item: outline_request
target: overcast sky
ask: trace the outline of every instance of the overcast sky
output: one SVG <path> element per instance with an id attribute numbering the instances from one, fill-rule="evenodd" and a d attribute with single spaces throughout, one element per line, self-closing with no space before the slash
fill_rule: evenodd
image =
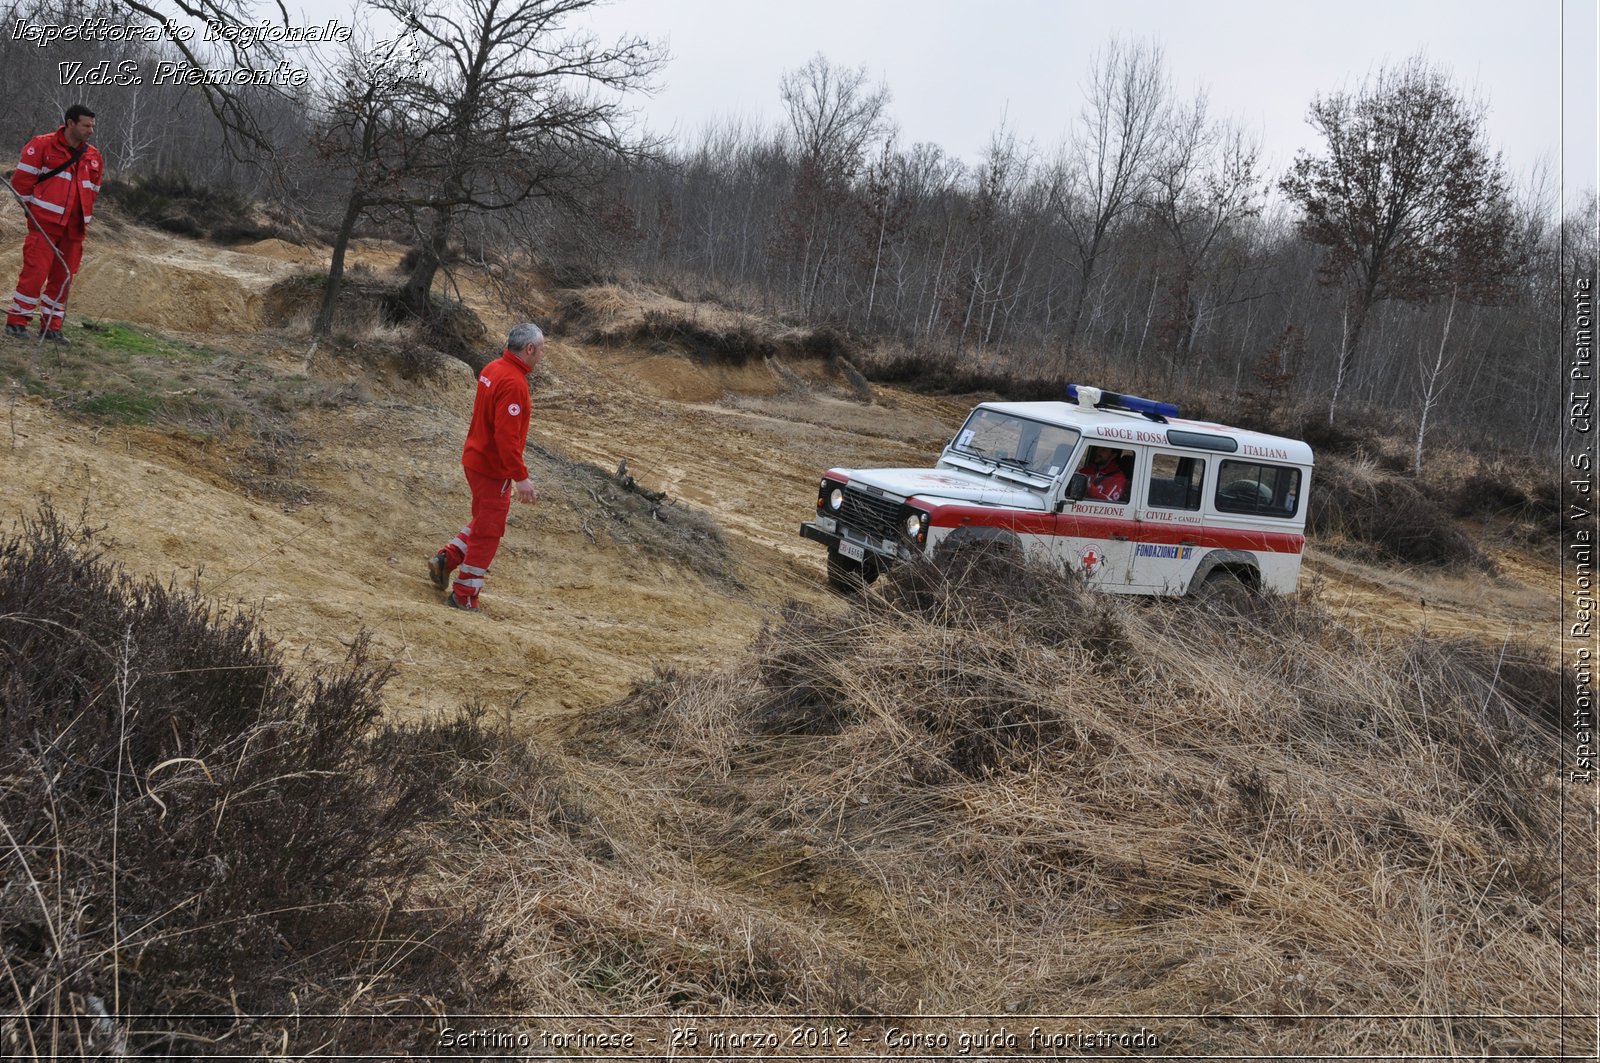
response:
<path id="1" fill-rule="evenodd" d="M 1000 123 L 1044 152 L 1054 149 L 1081 108 L 1081 85 L 1092 56 L 1114 37 L 1152 39 L 1161 45 L 1180 99 L 1206 88 L 1215 115 L 1233 117 L 1260 137 L 1269 174 L 1282 173 L 1298 148 L 1316 146 L 1304 116 L 1313 94 L 1356 88 L 1369 72 L 1420 52 L 1489 103 L 1489 135 L 1519 182 L 1539 160 L 1564 173 L 1568 197 L 1596 184 L 1596 0 L 1530 0 L 1514 7 L 1503 0 L 1345 0 L 1330 5 L 1258 0 L 813 0 L 779 4 L 765 0 L 615 0 L 596 9 L 584 21 L 604 38 L 633 32 L 664 42 L 673 54 L 655 98 L 641 102 L 641 115 L 654 130 L 690 137 L 717 116 L 780 122 L 779 77 L 819 52 L 838 65 L 861 67 L 891 89 L 901 142 L 931 141 L 969 162 L 976 158 Z"/>
<path id="2" fill-rule="evenodd" d="M 1115 38 L 1157 42 L 1180 100 L 1206 89 L 1214 116 L 1234 119 L 1260 139 L 1267 175 L 1277 178 L 1301 148 L 1319 147 L 1304 117 L 1313 95 L 1357 88 L 1370 73 L 1418 54 L 1448 70 L 1458 86 L 1488 103 L 1488 133 L 1516 182 L 1524 182 L 1541 161 L 1564 180 L 1567 203 L 1597 182 L 1597 0 L 1337 0 L 1333 4 L 1284 0 L 620 0 L 602 1 L 573 20 L 607 40 L 634 33 L 665 44 L 672 55 L 653 98 L 639 98 L 639 115 L 652 131 L 691 141 L 709 122 L 735 117 L 775 126 L 784 121 L 778 86 L 781 76 L 820 53 L 837 66 L 864 67 L 872 80 L 888 85 L 901 145 L 930 141 L 967 162 L 975 161 L 1001 125 L 1048 156 L 1081 111 L 1083 79 L 1095 54 Z M 350 23 L 356 0 L 286 0 L 309 23 L 336 16 Z"/>

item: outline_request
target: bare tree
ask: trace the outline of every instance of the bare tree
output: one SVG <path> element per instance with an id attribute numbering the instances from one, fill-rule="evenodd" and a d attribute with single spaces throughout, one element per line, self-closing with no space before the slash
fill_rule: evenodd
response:
<path id="1" fill-rule="evenodd" d="M 348 186 L 342 215 L 331 249 L 329 272 L 313 333 L 321 337 L 331 329 L 341 288 L 345 255 L 357 223 L 374 207 L 403 205 L 407 200 L 402 182 L 416 147 L 416 138 L 408 135 L 408 94 L 416 89 L 416 26 L 404 25 L 393 39 L 375 43 L 369 40 L 366 25 L 357 27 L 340 64 L 325 73 L 326 108 L 312 138 L 318 154 L 347 176 Z"/>
<path id="2" fill-rule="evenodd" d="M 375 0 L 374 7 L 417 29 L 421 43 L 423 69 L 418 90 L 408 95 L 416 142 L 409 160 L 409 206 L 418 212 L 419 246 L 401 298 L 412 314 L 426 317 L 432 285 L 462 211 L 496 213 L 542 197 L 572 202 L 597 183 L 606 165 L 620 158 L 643 158 L 653 146 L 631 135 L 625 93 L 651 90 L 651 80 L 666 58 L 656 46 L 637 36 L 602 45 L 593 35 L 568 32 L 567 21 L 597 0 L 462 0 L 453 7 L 414 4 L 412 0 Z"/>
<path id="3" fill-rule="evenodd" d="M 891 96 L 886 86 L 871 86 L 865 68 L 851 70 L 835 66 L 819 53 L 800 68 L 783 74 L 780 91 L 794 139 L 798 169 L 783 235 L 799 258 L 799 295 L 809 317 L 816 309 L 825 269 L 842 253 L 845 239 L 844 210 L 850 198 L 853 180 L 863 168 L 868 150 L 893 132 L 886 111 Z"/>
<path id="4" fill-rule="evenodd" d="M 1138 202 L 1147 183 L 1169 97 L 1162 51 L 1151 42 L 1126 45 L 1114 40 L 1094 61 L 1085 90 L 1087 100 L 1074 135 L 1058 163 L 1055 188 L 1058 208 L 1070 235 L 1080 283 L 1067 326 L 1065 342 L 1070 349 L 1077 335 L 1090 286 L 1112 230 Z"/>
<path id="5" fill-rule="evenodd" d="M 1204 310 L 1199 288 L 1218 242 L 1237 224 L 1260 213 L 1262 185 L 1258 170 L 1259 146 L 1232 123 L 1212 122 L 1207 112 L 1207 99 L 1202 93 L 1187 107 L 1172 109 L 1163 131 L 1161 146 L 1152 162 L 1148 195 L 1149 207 L 1171 240 L 1174 261 L 1168 284 L 1174 306 L 1171 350 L 1181 360 L 1190 359 Z"/>
<path id="6" fill-rule="evenodd" d="M 871 86 L 864 66 L 851 70 L 832 65 L 820 52 L 799 69 L 785 73 L 780 81 L 780 92 L 801 160 L 833 178 L 849 181 L 860 169 L 870 147 L 892 131 L 886 112 L 891 96 L 887 86 Z"/>
<path id="7" fill-rule="evenodd" d="M 108 0 L 113 4 L 158 24 L 188 20 L 211 24 L 223 30 L 187 39 L 179 35 L 169 35 L 168 42 L 192 68 L 214 67 L 225 61 L 239 69 L 270 70 L 282 57 L 282 48 L 265 35 L 245 32 L 259 25 L 258 6 L 253 0 Z M 275 143 L 270 130 L 263 122 L 263 110 L 253 102 L 258 96 L 285 96 L 285 90 L 271 84 L 242 87 L 213 84 L 208 80 L 200 82 L 199 91 L 224 134 L 224 143 L 233 153 L 244 147 L 271 154 Z M 283 0 L 271 0 L 270 7 L 279 25 L 288 27 L 291 19 Z M 203 44 L 210 37 L 211 45 Z"/>
<path id="8" fill-rule="evenodd" d="M 1280 187 L 1301 210 L 1300 235 L 1329 250 L 1321 271 L 1325 283 L 1341 287 L 1348 327 L 1340 346 L 1328 418 L 1333 421 L 1341 389 L 1355 367 L 1363 331 L 1374 305 L 1388 299 L 1425 303 L 1448 289 L 1469 300 L 1491 298 L 1510 272 L 1507 253 L 1512 221 L 1507 179 L 1498 154 L 1490 154 L 1484 131 L 1485 108 L 1458 95 L 1443 73 L 1416 57 L 1396 69 L 1384 69 L 1355 96 L 1341 93 L 1313 100 L 1307 120 L 1326 140 L 1326 156 L 1301 152 Z"/>
<path id="9" fill-rule="evenodd" d="M 1420 476 L 1422 471 L 1424 443 L 1428 429 L 1430 417 L 1441 402 L 1447 383 L 1445 377 L 1456 359 L 1447 356 L 1448 344 L 1456 303 L 1456 291 L 1452 291 L 1435 359 L 1431 367 L 1423 363 L 1418 365 L 1419 375 L 1418 387 L 1419 419 L 1414 451 L 1413 473 Z"/>
<path id="10" fill-rule="evenodd" d="M 887 139 L 877 160 L 867 173 L 866 182 L 867 208 L 864 219 L 868 246 L 864 261 L 870 261 L 867 300 L 863 320 L 867 329 L 871 327 L 886 246 L 903 228 L 908 205 L 898 185 L 901 173 L 892 139 Z"/>

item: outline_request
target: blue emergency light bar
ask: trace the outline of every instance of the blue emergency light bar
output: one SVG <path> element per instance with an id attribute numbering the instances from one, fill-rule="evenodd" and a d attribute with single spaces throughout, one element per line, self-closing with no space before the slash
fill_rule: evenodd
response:
<path id="1" fill-rule="evenodd" d="M 1177 405 L 1102 390 L 1099 401 L 1094 404 L 1096 409 L 1114 409 L 1137 413 L 1157 421 L 1163 421 L 1181 416 Z M 1075 403 L 1079 402 L 1078 385 L 1069 384 L 1066 390 L 1068 399 Z"/>

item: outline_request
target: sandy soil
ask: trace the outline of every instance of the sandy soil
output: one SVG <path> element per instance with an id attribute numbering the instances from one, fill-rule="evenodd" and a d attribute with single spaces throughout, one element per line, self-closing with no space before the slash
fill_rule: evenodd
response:
<path id="1" fill-rule="evenodd" d="M 654 669 L 710 666 L 739 650 L 787 598 L 827 602 L 820 552 L 795 533 L 812 508 L 814 478 L 828 466 L 921 464 L 933 456 L 969 403 L 880 390 L 872 406 L 854 401 L 816 365 L 795 367 L 812 387 L 759 362 L 740 368 L 708 368 L 657 350 L 610 350 L 553 340 L 534 397 L 534 437 L 540 444 L 608 471 L 624 458 L 637 482 L 709 512 L 726 533 L 737 583 L 717 579 L 693 564 L 669 562 L 610 532 L 590 496 L 559 484 L 554 469 L 534 467 L 546 488 L 538 506 L 516 507 L 478 617 L 448 611 L 425 578 L 424 559 L 466 520 L 469 499 L 457 464 L 473 387 L 470 369 L 456 362 L 439 383 L 399 385 L 273 332 L 279 323 L 262 320 L 262 296 L 277 279 L 320 260 L 314 251 L 275 241 L 229 250 L 130 228 L 93 236 L 72 302 L 73 316 L 127 321 L 255 352 L 284 375 L 304 371 L 333 385 L 364 381 L 372 398 L 300 415 L 300 472 L 314 500 L 299 506 L 250 497 L 227 444 L 193 442 L 149 429 L 87 428 L 34 401 L 11 399 L 5 440 L 11 452 L 0 471 L 0 507 L 12 518 L 28 515 L 46 497 L 63 513 L 106 527 L 101 539 L 133 572 L 197 583 L 202 592 L 259 611 L 291 659 L 317 667 L 339 659 L 362 626 L 396 671 L 387 702 L 401 719 L 451 711 L 471 697 L 526 731 L 608 703 Z M 1386 626 L 1554 640 L 1558 596 L 1554 563 L 1504 556 L 1496 579 L 1380 571 L 1312 550 L 1307 587 L 1336 609 Z M 539 292 L 510 300 L 492 277 L 467 275 L 462 288 L 493 328 L 551 305 Z M 0 222 L 0 272 L 16 270 L 20 231 Z M 362 244 L 353 258 L 381 270 L 399 259 L 393 246 Z"/>

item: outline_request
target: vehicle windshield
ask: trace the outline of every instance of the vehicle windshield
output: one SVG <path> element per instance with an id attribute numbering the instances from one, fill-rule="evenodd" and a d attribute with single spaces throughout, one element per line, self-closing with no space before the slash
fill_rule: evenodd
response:
<path id="1" fill-rule="evenodd" d="M 1037 421 L 990 409 L 979 408 L 974 411 L 950 445 L 950 453 L 975 457 L 999 468 L 1021 471 L 1042 478 L 1054 478 L 1069 470 L 1067 466 L 1081 434 L 1076 429 Z"/>

